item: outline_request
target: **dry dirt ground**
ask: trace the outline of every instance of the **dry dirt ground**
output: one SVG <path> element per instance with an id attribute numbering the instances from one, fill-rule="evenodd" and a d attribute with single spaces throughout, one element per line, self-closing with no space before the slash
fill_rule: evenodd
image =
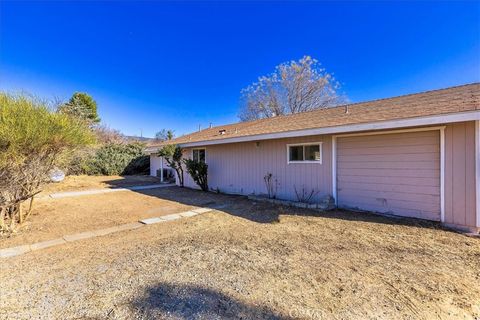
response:
<path id="1" fill-rule="evenodd" d="M 16 233 L 7 237 L 0 236 L 0 249 L 23 244 L 29 244 L 56 238 L 70 234 L 106 228 L 136 221 L 147 218 L 160 216 L 190 210 L 192 206 L 169 200 L 157 196 L 158 189 L 150 189 L 140 193 L 132 191 L 124 191 L 99 195 L 94 195 L 54 199 L 42 197 L 35 200 L 32 215 Z M 44 195 L 49 193 L 75 190 L 73 186 L 75 181 L 79 182 L 80 190 L 105 188 L 114 185 L 129 186 L 159 183 L 155 178 L 146 176 L 106 177 L 89 177 L 91 181 L 86 176 L 70 177 L 63 183 L 49 185 L 44 192 Z"/>
<path id="2" fill-rule="evenodd" d="M 480 240 L 438 228 L 435 224 L 414 220 L 389 218 L 372 215 L 339 211 L 324 213 L 252 202 L 242 197 L 219 195 L 174 187 L 143 192 L 120 205 L 142 206 L 142 211 L 148 208 L 142 202 L 149 198 L 185 206 L 209 206 L 217 210 L 202 215 L 42 250 L 0 261 L 0 319 L 206 319 L 229 318 L 256 319 L 365 319 L 472 319 L 480 317 Z M 111 195 L 121 202 L 127 193 L 83 197 L 82 208 L 95 207 Z M 56 205 L 68 206 L 55 199 L 50 208 L 55 211 Z M 100 210 L 98 217 L 108 215 L 107 210 Z M 157 209 L 155 202 L 148 209 Z"/>
<path id="3" fill-rule="evenodd" d="M 160 182 L 159 178 L 148 176 L 137 175 L 123 176 L 92 176 L 81 175 L 77 176 L 67 176 L 61 183 L 52 183 L 48 184 L 42 193 L 42 195 L 58 192 L 87 190 L 89 189 L 110 188 L 155 184 Z"/>

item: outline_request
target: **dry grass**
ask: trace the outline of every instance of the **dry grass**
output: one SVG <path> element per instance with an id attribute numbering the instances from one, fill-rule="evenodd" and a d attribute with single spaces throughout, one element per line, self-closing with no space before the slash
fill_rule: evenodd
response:
<path id="1" fill-rule="evenodd" d="M 154 184 L 159 183 L 159 179 L 155 177 L 138 175 L 124 176 L 93 176 L 79 175 L 77 176 L 67 176 L 61 183 L 51 183 L 47 185 L 42 193 L 42 195 L 58 192 L 73 191 L 106 188 L 125 187 L 130 186 Z"/>
<path id="2" fill-rule="evenodd" d="M 17 245 L 28 244 L 60 237 L 65 235 L 105 228 L 138 221 L 142 219 L 186 211 L 192 208 L 192 206 L 164 199 L 156 195 L 160 192 L 157 188 L 139 193 L 131 191 L 123 191 L 116 193 L 56 199 L 46 198 L 35 200 L 35 208 L 31 216 L 16 233 L 0 236 L 0 248 L 12 247 Z"/>
<path id="3" fill-rule="evenodd" d="M 16 318 L 75 319 L 79 318 L 128 319 L 256 318 L 288 319 L 292 318 L 325 319 L 393 318 L 397 319 L 468 318 L 480 317 L 480 240 L 440 229 L 433 224 L 413 220 L 395 219 L 345 212 L 317 213 L 299 209 L 278 207 L 249 201 L 243 198 L 171 188 L 144 196 L 169 201 L 176 200 L 182 205 L 223 206 L 216 211 L 199 216 L 39 251 L 2 261 L 0 318 Z M 12 275 L 4 270 L 15 270 Z M 95 196 L 104 199 L 107 195 Z"/>

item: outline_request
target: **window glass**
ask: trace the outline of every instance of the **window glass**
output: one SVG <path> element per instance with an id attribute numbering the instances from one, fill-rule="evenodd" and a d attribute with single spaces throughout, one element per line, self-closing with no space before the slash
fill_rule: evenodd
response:
<path id="1" fill-rule="evenodd" d="M 317 162 L 321 163 L 321 149 L 320 144 L 307 144 L 303 145 L 293 145 L 289 146 L 289 151 L 288 156 L 290 162 L 297 162 L 308 161 Z"/>
<path id="2" fill-rule="evenodd" d="M 290 146 L 289 153 L 289 160 L 292 161 L 302 161 L 304 160 L 303 153 L 303 146 Z"/>
<path id="3" fill-rule="evenodd" d="M 193 160 L 199 162 L 205 162 L 205 149 L 194 149 L 193 152 Z"/>
<path id="4" fill-rule="evenodd" d="M 306 145 L 304 146 L 305 150 L 305 160 L 310 161 L 320 161 L 320 149 L 319 145 Z"/>

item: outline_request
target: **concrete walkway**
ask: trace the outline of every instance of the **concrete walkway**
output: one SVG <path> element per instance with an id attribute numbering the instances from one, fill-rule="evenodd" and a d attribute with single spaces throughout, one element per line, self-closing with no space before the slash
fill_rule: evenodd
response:
<path id="1" fill-rule="evenodd" d="M 26 253 L 64 244 L 82 240 L 106 235 L 123 231 L 126 231 L 140 228 L 150 224 L 163 223 L 184 218 L 192 217 L 204 213 L 212 211 L 214 209 L 206 208 L 198 208 L 176 214 L 172 214 L 159 217 L 145 219 L 140 221 L 121 225 L 99 230 L 89 231 L 69 235 L 65 235 L 60 238 L 53 239 L 35 243 L 2 249 L 0 249 L 0 258 L 6 258 L 21 255 Z"/>
<path id="2" fill-rule="evenodd" d="M 45 196 L 37 197 L 40 198 L 51 198 L 56 199 L 60 198 L 73 197 L 88 195 L 91 195 L 108 193 L 124 191 L 131 191 L 146 190 L 151 189 L 168 187 L 175 186 L 175 184 L 151 184 L 153 185 L 134 186 L 130 187 L 116 188 L 107 189 L 109 188 L 99 189 L 93 189 L 81 191 L 62 192 L 58 193 L 53 193 Z"/>

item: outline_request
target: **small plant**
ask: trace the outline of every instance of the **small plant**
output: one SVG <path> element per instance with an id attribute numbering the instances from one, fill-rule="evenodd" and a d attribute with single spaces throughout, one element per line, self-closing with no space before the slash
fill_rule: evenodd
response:
<path id="1" fill-rule="evenodd" d="M 178 178 L 180 187 L 184 187 L 184 173 L 182 163 L 183 150 L 179 146 L 175 145 L 166 145 L 158 151 L 158 155 L 164 157 L 167 162 L 171 168 L 175 170 Z"/>
<path id="2" fill-rule="evenodd" d="M 184 162 L 186 166 L 188 172 L 197 185 L 199 185 L 202 190 L 204 191 L 208 191 L 208 165 L 205 163 L 200 161 L 196 161 L 191 159 L 184 159 Z"/>
<path id="3" fill-rule="evenodd" d="M 267 192 L 268 198 L 273 199 L 277 198 L 276 197 L 278 186 L 278 180 L 274 177 L 272 173 L 268 173 L 264 176 L 264 180 L 267 190 Z"/>
<path id="4" fill-rule="evenodd" d="M 319 192 L 312 189 L 309 193 L 306 189 L 303 185 L 301 191 L 297 191 L 297 189 L 295 185 L 294 184 L 294 189 L 296 196 L 298 202 L 307 203 L 311 203 L 312 198 Z"/>

